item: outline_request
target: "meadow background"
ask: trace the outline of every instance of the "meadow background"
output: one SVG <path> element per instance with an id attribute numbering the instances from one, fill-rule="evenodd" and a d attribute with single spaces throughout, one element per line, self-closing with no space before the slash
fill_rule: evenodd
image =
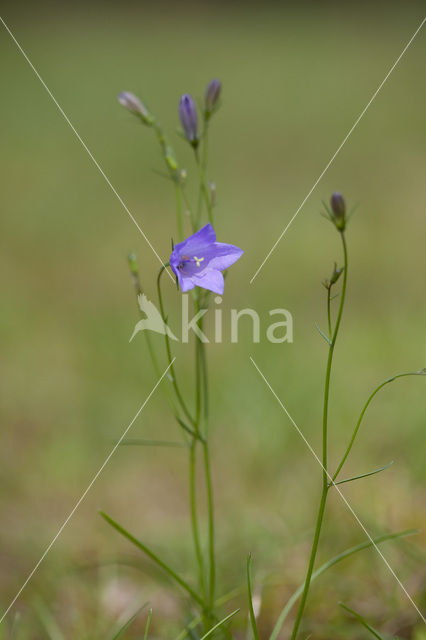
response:
<path id="1" fill-rule="evenodd" d="M 218 185 L 217 227 L 218 239 L 241 246 L 246 254 L 229 273 L 222 305 L 226 318 L 230 308 L 255 307 L 267 327 L 269 308 L 286 307 L 294 317 L 294 344 L 252 343 L 248 320 L 237 344 L 226 342 L 208 347 L 213 390 L 211 431 L 221 593 L 243 584 L 247 552 L 253 552 L 256 590 L 265 582 L 259 626 L 265 637 L 286 599 L 303 579 L 320 486 L 320 468 L 248 360 L 251 353 L 314 448 L 320 450 L 320 421 L 326 346 L 313 324 L 325 325 L 325 294 L 321 281 L 341 259 L 338 234 L 319 214 L 321 202 L 337 189 L 358 208 L 348 230 L 350 265 L 347 305 L 334 366 L 329 458 L 336 463 L 367 395 L 377 383 L 394 373 L 426 367 L 425 248 L 426 216 L 426 33 L 421 32 L 253 284 L 249 280 L 424 16 L 423 3 L 251 3 L 25 3 L 5 4 L 2 16 L 161 256 L 167 259 L 174 228 L 174 190 L 152 170 L 164 168 L 154 136 L 120 107 L 115 97 L 121 89 L 138 93 L 167 129 L 181 165 L 194 173 L 190 152 L 176 134 L 178 97 L 186 91 L 200 98 L 209 79 L 219 77 L 223 83 L 223 107 L 212 122 L 209 177 Z M 130 249 L 138 253 L 146 293 L 154 299 L 157 261 L 3 27 L 0 33 L 1 84 L 1 280 L 2 391 L 0 466 L 0 604 L 6 608 L 156 381 L 142 335 L 127 343 L 138 316 L 125 258 Z M 154 608 L 152 637 L 172 637 L 185 625 L 179 609 L 180 594 L 97 515 L 101 507 L 190 577 L 193 566 L 187 503 L 186 450 L 121 446 L 1 626 L 0 635 L 5 639 L 18 612 L 18 638 L 108 638 L 122 616 L 149 600 Z M 425 380 L 405 379 L 383 390 L 368 414 L 344 474 L 361 473 L 395 460 L 384 474 L 344 486 L 344 493 L 373 535 L 425 525 Z M 375 551 L 368 550 L 332 570 L 312 587 L 304 628 L 316 638 L 362 638 L 366 635 L 337 605 L 343 599 L 384 633 L 422 640 L 426 628 Z M 420 608 L 426 608 L 425 532 L 413 537 L 381 548 Z M 366 538 L 337 495 L 330 498 L 319 562 Z M 180 436 L 159 388 L 132 428 L 130 437 L 177 440 Z M 183 346 L 176 349 L 178 369 L 191 386 L 192 357 Z M 179 298 L 171 283 L 166 283 L 171 325 L 178 322 Z M 141 637 L 142 615 L 127 637 Z M 231 604 L 246 606 L 245 595 Z"/>

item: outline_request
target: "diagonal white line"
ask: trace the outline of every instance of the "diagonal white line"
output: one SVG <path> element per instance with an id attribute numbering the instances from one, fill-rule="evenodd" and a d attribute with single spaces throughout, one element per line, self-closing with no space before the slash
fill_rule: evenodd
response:
<path id="1" fill-rule="evenodd" d="M 398 64 L 423 26 L 426 21 L 426 16 L 420 24 L 404 48 L 387 73 L 383 80 L 379 85 L 366 105 L 338 147 L 317 179 L 280 235 L 250 280 L 251 285 L 280 242 L 311 195 L 328 170 L 347 141 L 369 108 Z"/>
<path id="2" fill-rule="evenodd" d="M 164 263 L 144 232 L 111 182 L 98 162 L 95 158 L 90 150 L 56 99 L 47 85 L 10 29 L 0 15 L 0 20 L 21 53 L 48 94 L 71 129 L 108 185 L 120 203 L 147 243 L 163 267 Z M 168 270 L 167 272 L 170 278 L 174 281 L 173 277 Z"/>
<path id="3" fill-rule="evenodd" d="M 351 513 L 391 573 L 413 606 L 424 623 L 426 624 L 426 619 L 389 563 L 379 548 L 374 541 L 367 529 L 353 509 L 339 487 L 333 482 L 332 478 L 323 465 L 320 459 L 282 402 L 252 357 L 250 355 L 250 360 L 265 383 L 301 437 L 329 479 Z"/>
<path id="4" fill-rule="evenodd" d="M 165 370 L 125 430 L 85 490 L 63 523 L 55 536 L 49 544 L 21 587 L 5 611 L 0 619 L 0 625 L 37 570 L 76 511 L 111 458 L 134 423 L 167 373 L 174 362 L 175 357 Z"/>

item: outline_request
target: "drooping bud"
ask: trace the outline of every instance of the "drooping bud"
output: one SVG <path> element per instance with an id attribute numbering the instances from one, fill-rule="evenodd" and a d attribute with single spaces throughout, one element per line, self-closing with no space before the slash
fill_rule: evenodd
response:
<path id="1" fill-rule="evenodd" d="M 331 209 L 336 227 L 340 230 L 344 230 L 346 223 L 346 206 L 345 201 L 343 197 L 340 192 L 336 192 L 331 195 L 330 203 Z"/>
<path id="2" fill-rule="evenodd" d="M 146 107 L 139 99 L 139 98 L 130 92 L 121 92 L 118 96 L 118 100 L 121 105 L 128 110 L 137 115 L 141 118 L 143 122 L 149 126 L 153 124 L 154 119 Z"/>
<path id="3" fill-rule="evenodd" d="M 198 122 L 196 106 L 192 96 L 188 94 L 184 94 L 180 99 L 179 106 L 179 116 L 186 137 L 193 147 L 197 147 L 199 142 L 198 129 Z"/>
<path id="4" fill-rule="evenodd" d="M 205 94 L 205 99 L 204 112 L 206 120 L 210 118 L 214 111 L 217 107 L 221 91 L 221 84 L 219 80 L 215 79 L 212 79 L 207 86 Z"/>

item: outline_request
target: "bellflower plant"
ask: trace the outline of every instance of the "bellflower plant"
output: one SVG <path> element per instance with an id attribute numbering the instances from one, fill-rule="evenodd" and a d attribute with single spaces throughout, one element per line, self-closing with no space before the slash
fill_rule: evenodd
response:
<path id="1" fill-rule="evenodd" d="M 208 154 L 207 143 L 207 123 L 218 108 L 220 82 L 214 79 L 207 86 L 200 128 L 195 101 L 187 92 L 180 98 L 178 111 L 185 138 L 193 149 L 198 183 L 198 199 L 193 205 L 186 190 L 188 170 L 180 168 L 176 156 L 156 118 L 144 106 L 142 101 L 131 93 L 125 92 L 119 95 L 120 104 L 151 126 L 155 133 L 168 170 L 168 179 L 174 184 L 178 243 L 174 245 L 169 261 L 162 266 L 157 277 L 157 293 L 162 322 L 167 323 L 166 305 L 162 290 L 162 274 L 170 267 L 183 294 L 191 289 L 194 312 L 198 314 L 201 308 L 208 310 L 210 293 L 224 294 L 223 272 L 238 260 L 244 252 L 236 246 L 217 241 L 213 223 L 214 196 L 215 188 L 209 188 L 206 176 Z M 198 638 L 215 629 L 223 635 L 231 637 L 220 617 L 216 601 L 216 563 L 214 505 L 208 432 L 209 412 L 209 391 L 206 346 L 196 334 L 195 341 L 194 399 L 191 403 L 182 391 L 171 348 L 168 332 L 164 332 L 165 353 L 169 374 L 168 400 L 177 426 L 180 430 L 188 451 L 189 493 L 189 511 L 195 562 L 197 567 L 196 586 L 191 585 L 153 551 L 106 514 L 102 513 L 106 521 L 161 567 L 187 595 L 193 608 L 198 609 L 198 616 L 192 626 Z M 204 542 L 199 520 L 200 482 L 196 478 L 196 470 L 199 463 L 203 469 L 207 514 L 207 530 Z M 133 252 L 129 257 L 129 266 L 137 297 L 144 293 L 140 278 L 136 256 Z M 145 332 L 148 349 L 157 376 L 161 377 L 160 357 L 151 340 L 149 332 Z M 198 326 L 202 331 L 204 314 L 199 314 Z M 189 223 L 191 234 L 185 233 L 184 224 Z"/>

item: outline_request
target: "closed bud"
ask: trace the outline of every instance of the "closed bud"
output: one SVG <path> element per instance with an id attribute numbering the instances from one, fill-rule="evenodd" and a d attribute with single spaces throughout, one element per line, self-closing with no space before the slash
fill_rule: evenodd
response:
<path id="1" fill-rule="evenodd" d="M 188 94 L 184 94 L 180 99 L 179 106 L 179 115 L 185 136 L 193 147 L 197 147 L 199 142 L 198 129 L 198 122 L 196 106 L 192 96 Z"/>
<path id="2" fill-rule="evenodd" d="M 330 201 L 331 210 L 333 214 L 336 227 L 340 230 L 344 230 L 346 223 L 346 206 L 345 201 L 343 197 L 338 191 L 332 194 Z"/>
<path id="3" fill-rule="evenodd" d="M 128 92 L 121 92 L 118 96 L 118 101 L 123 107 L 141 117 L 142 121 L 150 127 L 152 125 L 154 120 L 153 117 L 143 103 L 139 99 L 139 98 L 132 93 Z"/>
<path id="4" fill-rule="evenodd" d="M 221 84 L 219 80 L 214 79 L 209 82 L 206 89 L 204 105 L 205 109 L 204 110 L 206 120 L 211 116 L 217 106 L 221 91 Z"/>
<path id="5" fill-rule="evenodd" d="M 330 285 L 332 285 L 336 283 L 340 277 L 343 272 L 344 268 L 345 267 L 337 268 L 337 264 L 335 262 L 333 272 L 330 279 Z"/>

